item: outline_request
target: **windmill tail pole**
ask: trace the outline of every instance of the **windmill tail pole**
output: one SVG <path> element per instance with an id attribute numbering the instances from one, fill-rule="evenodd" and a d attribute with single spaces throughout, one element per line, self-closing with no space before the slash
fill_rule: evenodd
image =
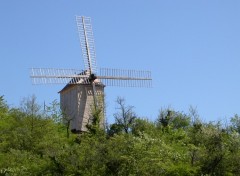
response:
<path id="1" fill-rule="evenodd" d="M 94 103 L 94 109 L 96 110 L 98 106 L 97 96 L 96 93 L 96 87 L 94 82 L 92 82 L 93 95 Z"/>

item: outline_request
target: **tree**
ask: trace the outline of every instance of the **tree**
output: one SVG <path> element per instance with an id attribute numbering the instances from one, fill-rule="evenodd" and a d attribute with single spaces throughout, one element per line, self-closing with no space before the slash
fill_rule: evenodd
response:
<path id="1" fill-rule="evenodd" d="M 126 105 L 125 99 L 120 97 L 118 97 L 116 101 L 118 106 L 117 109 L 119 110 L 118 112 L 114 114 L 115 119 L 115 123 L 122 128 L 125 133 L 129 133 L 129 132 L 131 129 L 132 125 L 133 125 L 136 118 L 136 114 L 133 110 L 134 107 L 132 106 Z"/>
<path id="2" fill-rule="evenodd" d="M 239 115 L 235 114 L 234 117 L 232 117 L 230 121 L 231 123 L 231 128 L 232 130 L 237 132 L 240 133 L 240 119 Z"/>
<path id="3" fill-rule="evenodd" d="M 132 106 L 127 106 L 124 99 L 118 98 L 118 111 L 115 115 L 116 123 L 112 124 L 108 133 L 110 137 L 106 137 L 104 130 L 99 130 L 100 115 L 102 111 L 93 111 L 91 122 L 89 125 L 89 133 L 75 134 L 66 137 L 65 127 L 62 124 L 62 119 L 56 102 L 51 110 L 48 114 L 42 114 L 40 107 L 36 102 L 36 97 L 31 97 L 24 100 L 20 108 L 10 108 L 4 100 L 3 96 L 0 96 L 0 175 L 111 175 L 161 175 L 165 176 L 192 175 L 239 175 L 240 171 L 240 153 L 239 116 L 235 115 L 231 120 L 232 126 L 232 130 L 227 130 L 220 122 L 214 123 L 203 123 L 194 109 L 188 114 L 167 109 L 162 111 L 156 124 L 146 119 L 137 118 Z M 163 129 L 169 129 L 166 134 Z M 190 124 L 190 117 L 194 120 Z"/>
<path id="4" fill-rule="evenodd" d="M 169 109 L 165 109 L 167 110 L 161 110 L 159 115 L 157 121 L 159 125 L 165 128 L 169 126 L 170 125 L 170 121 L 172 117 L 172 111 Z"/>
<path id="5" fill-rule="evenodd" d="M 121 134 L 123 132 L 123 128 L 122 125 L 115 123 L 114 123 L 110 125 L 109 129 L 107 129 L 107 132 L 109 136 L 114 136 L 114 134 Z"/>
<path id="6" fill-rule="evenodd" d="M 59 173 L 54 170 L 57 166 L 52 158 L 61 155 L 67 151 L 61 152 L 63 151 L 63 147 L 67 145 L 68 141 L 62 134 L 63 134 L 61 129 L 57 123 L 53 122 L 53 120 L 45 118 L 43 114 L 40 113 L 40 107 L 36 102 L 36 98 L 34 97 L 32 98 L 27 98 L 22 101 L 21 108 L 10 108 L 3 120 L 1 117 L 0 120 L 0 174 L 7 175 L 48 175 L 52 174 Z"/>
<path id="7" fill-rule="evenodd" d="M 63 113 L 61 109 L 60 108 L 60 103 L 56 100 L 53 101 L 49 104 L 51 105 L 45 105 L 45 102 L 44 105 L 44 112 L 47 117 L 48 118 L 52 119 L 55 123 L 63 123 Z"/>
<path id="8" fill-rule="evenodd" d="M 147 119 L 136 118 L 134 123 L 132 127 L 132 133 L 137 136 L 141 136 L 143 133 L 153 136 L 157 134 L 157 129 L 155 124 Z"/>
<path id="9" fill-rule="evenodd" d="M 181 112 L 174 111 L 174 110 L 167 109 L 163 110 L 163 108 L 160 112 L 158 117 L 157 122 L 158 125 L 164 127 L 162 128 L 167 128 L 172 127 L 170 128 L 176 129 L 183 128 L 183 129 L 189 126 L 191 118 L 187 115 Z"/>
<path id="10" fill-rule="evenodd" d="M 29 116 L 36 116 L 41 114 L 40 109 L 41 111 L 41 106 L 37 103 L 37 99 L 35 95 L 33 95 L 26 98 L 23 98 L 20 104 L 20 110 Z"/>
<path id="11" fill-rule="evenodd" d="M 221 126 L 222 126 L 220 122 L 216 123 L 218 124 L 214 124 L 210 123 L 203 126 L 202 131 L 202 142 L 205 150 L 203 152 L 203 156 L 205 157 L 201 157 L 201 173 L 203 174 L 216 175 L 227 175 L 228 169 L 225 164 L 226 158 L 228 154 L 228 140 L 227 133 L 225 133 L 224 129 L 223 131 Z"/>
<path id="12" fill-rule="evenodd" d="M 5 101 L 4 98 L 3 94 L 1 97 L 0 95 L 0 116 L 2 112 L 3 113 L 6 113 L 8 110 L 8 106 Z"/>
<path id="13" fill-rule="evenodd" d="M 63 108 L 65 107 L 60 108 L 60 103 L 56 100 L 54 100 L 54 101 L 49 104 L 51 105 L 44 105 L 44 111 L 46 118 L 53 120 L 53 122 L 58 123 L 56 124 L 63 125 L 65 127 L 66 127 L 67 138 L 71 137 L 70 136 L 70 122 L 74 119 L 67 116 L 66 109 Z"/>

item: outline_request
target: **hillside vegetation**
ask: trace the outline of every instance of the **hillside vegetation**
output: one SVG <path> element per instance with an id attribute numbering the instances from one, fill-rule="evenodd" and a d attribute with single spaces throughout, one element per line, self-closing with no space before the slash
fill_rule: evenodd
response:
<path id="1" fill-rule="evenodd" d="M 240 171 L 240 118 L 237 114 L 229 119 L 229 124 L 202 122 L 195 109 L 191 107 L 189 113 L 177 112 L 173 110 L 164 109 L 160 111 L 159 116 L 154 122 L 138 117 L 134 111 L 133 107 L 127 105 L 124 99 L 118 97 L 117 102 L 119 106 L 114 115 L 115 123 L 107 126 L 105 131 L 98 127 L 98 111 L 93 112 L 92 119 L 94 123 L 88 126 L 90 132 L 81 134 L 74 134 L 69 131 L 68 121 L 60 111 L 58 103 L 55 101 L 47 107 L 45 107 L 45 111 L 37 104 L 34 96 L 23 100 L 19 108 L 10 108 L 2 95 L 0 98 L 0 175 L 82 175 L 86 176 L 91 175 L 117 175 L 121 176 L 134 175 L 154 175 L 173 176 L 181 175 L 185 176 L 190 175 L 239 175 Z"/>

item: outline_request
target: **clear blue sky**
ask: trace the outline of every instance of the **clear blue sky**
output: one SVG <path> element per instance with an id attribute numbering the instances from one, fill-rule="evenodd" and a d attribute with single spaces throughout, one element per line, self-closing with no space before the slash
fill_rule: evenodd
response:
<path id="1" fill-rule="evenodd" d="M 200 0 L 196 1 L 190 0 L 122 0 L 118 1 L 108 0 L 43 0 L 39 1 L 27 0 L 0 0 L 0 57 L 1 61 L 0 78 L 0 95 L 4 95 L 10 106 L 18 106 L 22 98 L 33 94 L 37 96 L 39 103 L 50 102 L 59 98 L 58 91 L 65 85 L 46 85 L 36 86 L 32 85 L 29 76 L 29 67 L 75 68 L 83 68 L 83 62 L 76 28 L 75 15 L 91 16 L 92 20 L 98 66 L 102 67 L 152 70 L 153 88 L 128 88 L 106 87 L 107 105 L 107 113 L 109 121 L 112 121 L 112 115 L 115 110 L 117 96 L 125 97 L 128 104 L 135 106 L 135 110 L 140 117 L 144 116 L 153 120 L 157 118 L 158 113 L 161 108 L 170 106 L 176 110 L 187 112 L 190 105 L 196 106 L 202 118 L 208 121 L 224 119 L 240 112 L 240 21 L 240 0 Z"/>

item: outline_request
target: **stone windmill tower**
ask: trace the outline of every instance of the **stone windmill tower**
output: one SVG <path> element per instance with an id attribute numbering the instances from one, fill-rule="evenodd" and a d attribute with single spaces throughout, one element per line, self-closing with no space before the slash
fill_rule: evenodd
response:
<path id="1" fill-rule="evenodd" d="M 31 77 L 33 84 L 67 84 L 60 92 L 60 102 L 62 110 L 68 119 L 70 119 L 70 125 L 71 131 L 78 133 L 78 132 L 87 131 L 86 125 L 91 122 L 91 113 L 93 109 L 100 108 L 102 109 L 102 117 L 100 124 L 104 129 L 104 87 L 107 86 L 141 87 L 151 87 L 151 72 L 149 71 L 125 70 L 119 69 L 101 68 L 97 69 L 96 60 L 94 41 L 91 23 L 91 19 L 88 17 L 80 16 L 76 16 L 77 27 L 79 35 L 84 63 L 84 70 L 68 69 L 37 68 L 31 68 Z"/>

